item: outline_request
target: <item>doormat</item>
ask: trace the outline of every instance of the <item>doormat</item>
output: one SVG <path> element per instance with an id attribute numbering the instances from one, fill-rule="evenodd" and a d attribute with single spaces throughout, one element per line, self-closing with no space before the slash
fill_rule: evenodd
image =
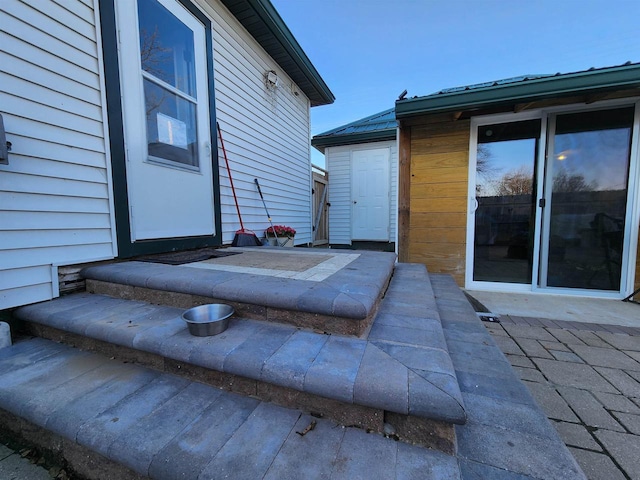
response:
<path id="1" fill-rule="evenodd" d="M 213 258 L 220 258 L 239 254 L 243 252 L 230 252 L 223 249 L 210 247 L 194 250 L 174 252 L 142 256 L 135 259 L 136 261 L 165 264 L 170 265 L 179 265 L 207 260 Z"/>

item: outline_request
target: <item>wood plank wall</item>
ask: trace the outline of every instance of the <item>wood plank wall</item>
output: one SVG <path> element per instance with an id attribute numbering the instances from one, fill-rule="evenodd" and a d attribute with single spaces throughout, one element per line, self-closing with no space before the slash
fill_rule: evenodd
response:
<path id="1" fill-rule="evenodd" d="M 470 121 L 466 120 L 452 121 L 449 120 L 437 123 L 411 125 L 410 154 L 411 159 L 409 188 L 410 208 L 410 222 L 407 261 L 424 263 L 431 273 L 450 273 L 461 287 L 464 283 L 466 238 L 466 228 Z"/>

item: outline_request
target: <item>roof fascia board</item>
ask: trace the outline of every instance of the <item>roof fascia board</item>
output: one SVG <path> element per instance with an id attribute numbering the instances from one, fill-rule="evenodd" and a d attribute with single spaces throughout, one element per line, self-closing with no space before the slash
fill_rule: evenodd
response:
<path id="1" fill-rule="evenodd" d="M 366 132 L 344 135 L 339 135 L 324 137 L 313 137 L 311 141 L 312 146 L 322 152 L 328 147 L 380 141 L 395 140 L 397 129 L 393 128 L 371 132 Z"/>
<path id="2" fill-rule="evenodd" d="M 317 91 L 325 103 L 320 103 L 316 102 L 317 105 L 334 103 L 335 97 L 307 56 L 291 32 L 273 6 L 269 0 L 244 0 L 253 10 L 267 28 L 274 36 L 294 62 Z M 309 96 L 308 92 L 305 93 Z"/>
<path id="3" fill-rule="evenodd" d="M 396 102 L 396 119 L 423 114 L 442 113 L 451 111 L 475 109 L 506 103 L 517 102 L 570 95 L 595 91 L 622 89 L 626 87 L 640 86 L 640 66 L 635 65 L 631 67 L 621 67 L 599 71 L 588 71 L 556 77 L 548 77 L 519 83 L 503 85 L 488 88 L 421 97 Z"/>

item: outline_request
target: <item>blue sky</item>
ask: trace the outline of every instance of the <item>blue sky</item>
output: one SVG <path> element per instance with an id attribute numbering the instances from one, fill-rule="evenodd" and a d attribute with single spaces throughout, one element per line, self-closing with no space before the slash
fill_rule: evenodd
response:
<path id="1" fill-rule="evenodd" d="M 335 104 L 311 108 L 312 136 L 392 107 L 399 94 L 406 88 L 410 97 L 430 94 L 441 89 L 529 74 L 567 72 L 621 64 L 627 61 L 640 62 L 640 1 L 632 0 L 305 0 L 271 0 L 273 4 L 336 97 Z M 312 162 L 324 166 L 324 157 L 312 148 Z"/>

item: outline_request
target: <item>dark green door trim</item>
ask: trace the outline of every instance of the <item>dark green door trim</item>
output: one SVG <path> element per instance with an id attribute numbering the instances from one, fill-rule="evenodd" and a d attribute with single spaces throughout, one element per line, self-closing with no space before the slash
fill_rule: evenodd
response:
<path id="1" fill-rule="evenodd" d="M 212 30 L 210 20 L 188 0 L 177 0 L 204 24 L 206 33 L 207 69 L 209 85 L 210 134 L 212 146 L 212 177 L 214 196 L 215 236 L 188 237 L 140 241 L 132 242 L 127 183 L 126 154 L 124 139 L 123 117 L 119 71 L 116 16 L 113 0 L 99 0 L 104 66 L 107 111 L 112 173 L 118 257 L 127 258 L 143 254 L 156 253 L 220 245 L 222 244 L 219 170 L 215 110 L 215 100 L 213 60 L 212 54 L 213 50 Z"/>

